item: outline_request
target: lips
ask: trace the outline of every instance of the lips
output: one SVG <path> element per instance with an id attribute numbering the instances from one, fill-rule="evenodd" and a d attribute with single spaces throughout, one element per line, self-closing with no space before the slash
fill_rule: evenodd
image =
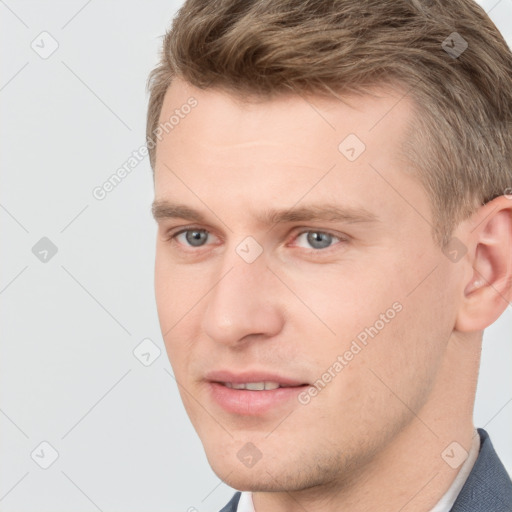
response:
<path id="1" fill-rule="evenodd" d="M 309 384 L 284 376 L 263 372 L 244 372 L 235 374 L 228 371 L 217 371 L 207 374 L 206 378 L 211 400 L 229 413 L 237 415 L 252 416 L 261 416 L 281 409 L 288 404 L 293 403 L 298 404 L 297 395 Z"/>

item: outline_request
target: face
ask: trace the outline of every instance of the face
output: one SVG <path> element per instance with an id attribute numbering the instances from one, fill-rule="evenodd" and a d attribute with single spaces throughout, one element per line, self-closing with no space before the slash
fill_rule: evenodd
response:
<path id="1" fill-rule="evenodd" d="M 203 444 L 212 469 L 228 484 L 241 490 L 296 490 L 339 483 L 374 459 L 415 419 L 408 410 L 419 411 L 428 401 L 453 328 L 456 269 L 435 244 L 431 234 L 431 212 L 428 196 L 399 152 L 413 107 L 398 91 L 378 90 L 375 95 L 330 99 L 287 95 L 270 101 L 240 103 L 220 90 L 200 90 L 176 80 L 167 93 L 160 118 L 163 123 L 185 104 L 196 104 L 158 143 L 155 174 L 155 214 L 158 224 L 155 280 L 157 305 L 162 333 L 185 408 Z"/>

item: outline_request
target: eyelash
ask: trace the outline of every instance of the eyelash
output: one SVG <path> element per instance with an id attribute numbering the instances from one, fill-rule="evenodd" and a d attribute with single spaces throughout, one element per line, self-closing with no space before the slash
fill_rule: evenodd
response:
<path id="1" fill-rule="evenodd" d="M 301 249 L 306 252 L 318 254 L 322 253 L 324 254 L 337 245 L 341 243 L 348 242 L 348 238 L 328 231 L 323 231 L 312 229 L 303 229 L 294 236 L 294 241 L 302 235 L 306 233 L 319 233 L 331 236 L 338 241 L 327 247 L 322 249 L 311 248 L 307 249 L 302 247 Z M 208 234 L 212 234 L 206 229 L 192 226 L 184 228 L 176 232 L 171 231 L 166 234 L 165 242 L 169 242 L 179 244 L 176 239 L 179 235 L 191 231 L 203 231 Z M 188 249 L 195 252 L 195 249 L 200 249 L 205 246 L 200 246 L 196 248 L 191 246 L 184 246 Z"/>

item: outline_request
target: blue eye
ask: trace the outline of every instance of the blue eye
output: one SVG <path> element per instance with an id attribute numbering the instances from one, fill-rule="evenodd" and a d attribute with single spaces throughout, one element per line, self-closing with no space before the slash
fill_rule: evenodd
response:
<path id="1" fill-rule="evenodd" d="M 191 229 L 189 230 L 185 230 L 178 233 L 173 236 L 179 241 L 185 245 L 189 245 L 192 247 L 199 247 L 203 246 L 206 242 L 208 238 L 209 233 L 205 230 L 199 229 Z M 184 235 L 185 243 L 183 240 L 179 240 L 179 237 L 183 237 Z"/>
<path id="2" fill-rule="evenodd" d="M 302 240 L 309 245 L 306 246 L 298 244 L 300 246 L 306 248 L 311 248 L 320 250 L 325 249 L 329 247 L 335 242 L 340 241 L 340 238 L 325 232 L 317 231 L 305 231 L 305 232 L 298 234 L 296 241 Z"/>

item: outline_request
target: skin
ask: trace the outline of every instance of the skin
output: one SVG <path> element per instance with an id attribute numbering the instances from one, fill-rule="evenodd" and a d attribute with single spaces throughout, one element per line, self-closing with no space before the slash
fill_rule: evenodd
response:
<path id="1" fill-rule="evenodd" d="M 162 333 L 185 408 L 203 444 L 208 459 L 217 476 L 236 489 L 252 491 L 256 512 L 304 510 L 313 511 L 429 511 L 448 489 L 457 473 L 440 455 L 454 440 L 469 451 L 474 430 L 472 415 L 483 329 L 498 317 L 510 301 L 511 200 L 501 197 L 486 205 L 457 227 L 455 234 L 469 250 L 456 264 L 449 260 L 432 238 L 432 214 L 427 194 L 399 152 L 414 105 L 400 91 L 377 87 L 374 95 L 336 99 L 290 95 L 253 103 L 242 103 L 219 89 L 200 90 L 177 78 L 168 89 L 160 116 L 163 122 L 192 95 L 199 105 L 158 143 L 155 170 L 155 201 L 182 204 L 203 214 L 204 222 L 158 215 L 155 279 L 156 300 Z M 258 417 L 228 413 L 211 399 L 205 373 L 212 370 L 265 370 L 312 384 L 351 346 L 351 341 L 397 301 L 403 309 L 305 406 L 294 399 Z M 266 210 L 327 204 L 369 211 L 375 218 L 371 223 L 309 219 L 267 225 L 258 220 Z M 366 150 L 352 163 L 341 154 L 337 145 L 352 132 L 366 144 Z M 248 235 L 257 240 L 264 252 L 252 263 L 246 263 L 235 250 Z M 184 234 L 171 238 L 184 228 L 208 230 L 205 246 L 192 247 Z M 250 441 L 263 457 L 250 469 L 236 455 Z M 333 234 L 328 248 L 315 249 L 308 241 L 306 230 Z"/>

